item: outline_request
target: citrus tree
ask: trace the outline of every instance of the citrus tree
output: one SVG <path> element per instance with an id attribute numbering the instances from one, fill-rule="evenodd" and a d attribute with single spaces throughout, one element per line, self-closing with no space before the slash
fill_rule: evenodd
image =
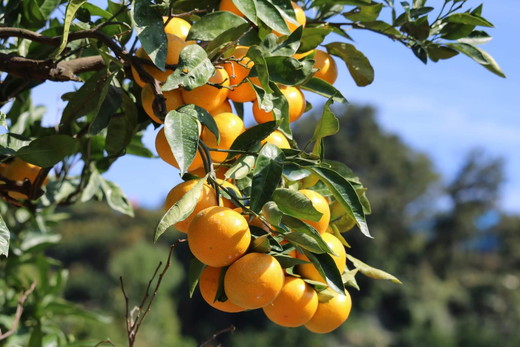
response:
<path id="1" fill-rule="evenodd" d="M 64 217 L 59 206 L 104 199 L 116 212 L 133 215 L 132 206 L 121 189 L 102 175 L 125 154 L 154 158 L 153 152 L 142 143 L 143 134 L 151 123 L 157 130 L 155 148 L 159 158 L 177 168 L 183 180 L 168 193 L 164 215 L 150 235 L 155 242 L 171 228 L 183 233 L 193 257 L 189 272 L 190 296 L 198 286 L 208 304 L 222 311 L 233 312 L 261 308 L 269 320 L 286 327 L 303 326 L 316 333 L 326 333 L 338 328 L 348 317 L 352 303 L 346 287 L 357 288 L 356 274 L 399 282 L 394 276 L 363 263 L 346 252 L 345 232 L 354 229 L 371 238 L 366 218 L 372 211 L 361 180 L 345 165 L 325 158 L 323 139 L 338 132 L 339 124 L 330 105 L 348 101 L 334 85 L 338 75 L 337 64 L 345 64 L 357 86 L 370 85 L 375 77 L 371 63 L 353 44 L 356 30 L 369 31 L 405 45 L 424 63 L 448 59 L 462 53 L 499 76 L 505 76 L 491 56 L 477 46 L 491 38 L 481 27 L 493 27 L 482 15 L 482 6 L 469 8 L 466 0 L 444 0 L 438 8 L 428 6 L 426 0 L 406 2 L 359 0 L 199 0 L 146 0 L 97 2 L 81 0 L 1 0 L 0 5 L 0 106 L 0 124 L 4 130 L 0 136 L 0 267 L 1 341 L 37 346 L 49 341 L 69 342 L 75 339 L 60 330 L 60 315 L 95 316 L 61 298 L 67 272 L 45 254 L 45 248 L 60 241 L 52 227 Z M 41 83 L 78 82 L 74 91 L 61 95 L 66 104 L 58 125 L 43 126 L 44 109 L 31 103 L 31 90 Z M 304 97 L 312 92 L 323 97 L 324 109 L 309 143 L 297 144 L 292 138 L 291 125 L 313 106 Z M 127 305 L 128 344 L 133 345 L 139 328 L 155 296 L 146 294 L 137 310 L 128 310 L 128 297 L 121 282 Z M 255 125 L 246 128 L 244 119 L 252 113 Z M 157 276 L 156 290 L 170 264 Z"/>

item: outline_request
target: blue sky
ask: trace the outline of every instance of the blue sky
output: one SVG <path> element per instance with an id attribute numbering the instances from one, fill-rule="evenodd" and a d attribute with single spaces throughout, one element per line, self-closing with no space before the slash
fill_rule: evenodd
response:
<path id="1" fill-rule="evenodd" d="M 468 151 L 476 147 L 484 149 L 488 154 L 506 158 L 506 183 L 503 188 L 501 207 L 510 212 L 520 212 L 520 124 L 517 99 L 520 95 L 520 52 L 514 17 L 520 12 L 520 4 L 517 0 L 485 1 L 483 16 L 496 25 L 487 31 L 495 38 L 481 47 L 494 56 L 508 77 L 503 79 L 492 74 L 465 56 L 460 55 L 447 61 L 425 65 L 400 44 L 375 34 L 357 31 L 351 33 L 358 47 L 370 60 L 375 70 L 374 84 L 361 88 L 354 85 L 343 63 L 339 62 L 340 74 L 336 85 L 351 103 L 370 104 L 376 107 L 379 121 L 385 130 L 399 135 L 410 146 L 429 155 L 434 162 L 435 168 L 446 178 L 452 177 Z M 120 185 L 130 198 L 144 207 L 154 208 L 160 205 L 169 190 L 180 181 L 177 170 L 158 159 L 146 159 L 128 156 L 119 160 L 104 176 Z M 59 122 L 64 103 L 59 99 L 64 90 L 72 88 L 72 84 L 47 83 L 33 92 L 35 104 L 43 104 L 48 107 L 47 122 L 54 124 Z M 147 130 L 145 141 L 153 151 L 154 131 L 152 127 Z M 307 94 L 310 102 L 316 105 L 325 100 Z M 472 7 L 483 1 L 470 1 Z M 441 1 L 428 1 L 434 6 Z M 251 122 L 249 114 L 245 120 Z"/>

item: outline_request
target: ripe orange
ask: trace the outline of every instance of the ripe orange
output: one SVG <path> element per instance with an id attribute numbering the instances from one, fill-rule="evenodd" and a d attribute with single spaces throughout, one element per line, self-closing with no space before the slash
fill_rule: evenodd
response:
<path id="1" fill-rule="evenodd" d="M 294 10 L 297 23 L 299 24 L 297 24 L 291 23 L 293 22 L 286 19 L 285 20 L 285 21 L 291 33 L 296 30 L 299 26 L 304 26 L 305 28 L 306 22 L 306 17 L 305 13 L 301 7 L 296 3 L 293 1 L 291 1 L 291 4 Z M 275 31 L 273 33 L 278 36 L 282 36 L 282 34 Z"/>
<path id="2" fill-rule="evenodd" d="M 185 20 L 181 18 L 177 17 L 173 17 L 168 21 L 168 16 L 164 16 L 163 21 L 166 25 L 164 26 L 164 30 L 166 34 L 171 34 L 176 36 L 182 39 L 182 40 L 186 40 L 188 34 L 191 28 L 191 24 Z M 166 24 L 167 21 L 169 22 Z"/>
<path id="3" fill-rule="evenodd" d="M 219 284 L 219 280 L 222 272 L 222 268 L 217 267 L 213 267 L 207 266 L 202 271 L 199 278 L 199 288 L 202 296 L 205 301 L 211 306 L 221 311 L 231 313 L 244 311 L 245 309 L 236 305 L 232 303 L 229 299 L 224 302 L 215 300 Z"/>
<path id="4" fill-rule="evenodd" d="M 146 84 L 142 89 L 141 94 L 141 99 L 143 108 L 149 117 L 154 121 L 161 124 L 164 122 L 156 116 L 153 111 L 153 107 L 152 107 L 155 96 L 150 85 Z M 174 89 L 169 91 L 164 91 L 163 94 L 166 100 L 166 106 L 167 112 L 174 110 L 185 104 L 182 98 L 180 89 Z"/>
<path id="5" fill-rule="evenodd" d="M 245 57 L 249 48 L 245 46 L 237 46 L 232 55 L 233 58 L 240 59 L 240 61 L 230 61 L 223 65 L 230 78 L 230 85 L 238 85 L 238 86 L 229 91 L 228 98 L 236 102 L 246 102 L 256 100 L 256 94 L 254 88 L 246 81 L 242 82 L 248 75 L 254 64 L 248 57 Z M 251 78 L 251 81 L 256 84 L 260 84 L 258 78 Z"/>
<path id="6" fill-rule="evenodd" d="M 244 14 L 233 4 L 232 0 L 221 0 L 220 4 L 219 5 L 219 10 L 222 11 L 228 11 L 233 13 L 241 17 L 244 17 Z"/>
<path id="7" fill-rule="evenodd" d="M 171 65 L 177 64 L 179 60 L 179 56 L 181 51 L 187 44 L 184 40 L 174 35 L 168 34 L 167 33 L 168 47 L 166 60 L 166 64 Z M 153 77 L 160 82 L 165 82 L 167 78 L 174 70 L 168 69 L 161 71 L 155 66 L 143 63 L 142 65 L 145 70 Z M 146 83 L 141 79 L 136 69 L 132 65 L 131 69 L 134 80 L 139 86 L 144 87 Z M 139 48 L 135 54 L 138 57 L 151 61 L 151 60 L 144 50 L 143 48 Z"/>
<path id="8" fill-rule="evenodd" d="M 251 236 L 249 227 L 245 218 L 237 212 L 227 207 L 216 206 L 212 206 L 201 211 L 196 214 L 191 223 L 188 232 L 188 242 L 190 250 L 197 259 L 207 265 L 215 267 L 221 267 L 229 265 L 239 258 L 246 252 L 251 240 Z"/>
<path id="9" fill-rule="evenodd" d="M 240 117 L 232 113 L 220 113 L 213 117 L 219 130 L 220 136 L 220 142 L 218 143 L 214 134 L 206 128 L 204 128 L 201 135 L 201 139 L 208 147 L 226 150 L 230 149 L 232 144 L 241 133 L 245 131 L 244 123 Z M 210 154 L 212 161 L 218 163 L 224 161 L 229 153 L 223 152 L 212 151 Z"/>
<path id="10" fill-rule="evenodd" d="M 318 302 L 318 295 L 314 289 L 300 278 L 289 276 L 285 276 L 284 284 L 278 296 L 270 303 L 263 307 L 263 311 L 270 320 L 279 325 L 286 327 L 296 327 L 307 323 L 313 316 L 317 310 Z"/>
<path id="11" fill-rule="evenodd" d="M 217 114 L 222 113 L 228 112 L 231 113 L 232 111 L 231 103 L 230 103 L 229 99 L 226 99 L 223 103 L 219 105 L 214 109 L 209 112 L 212 116 L 216 116 Z"/>
<path id="12" fill-rule="evenodd" d="M 253 309 L 260 308 L 267 305 L 276 298 L 283 286 L 284 280 L 284 273 L 278 261 L 270 255 L 263 253 L 257 253 L 253 252 L 245 255 L 233 263 L 228 269 L 225 275 L 224 282 L 225 293 L 229 300 L 239 306 L 249 309 Z"/>
<path id="13" fill-rule="evenodd" d="M 321 50 L 317 49 L 314 58 L 315 62 L 313 67 L 320 69 L 313 76 L 323 80 L 331 84 L 335 82 L 338 76 L 337 66 L 332 56 L 326 52 Z"/>
<path id="14" fill-rule="evenodd" d="M 320 194 L 315 191 L 306 189 L 302 189 L 298 191 L 303 194 L 310 199 L 314 208 L 318 211 L 322 213 L 322 217 L 317 222 L 305 220 L 303 221 L 312 226 L 321 234 L 325 233 L 329 224 L 330 220 L 330 211 L 328 203 L 326 199 Z"/>
<path id="15" fill-rule="evenodd" d="M 317 184 L 319 180 L 319 177 L 316 175 L 312 173 L 302 179 L 301 184 L 301 188 L 308 188 L 313 186 Z M 330 207 L 329 208 L 330 210 Z"/>
<path id="16" fill-rule="evenodd" d="M 8 179 L 22 183 L 26 178 L 33 184 L 41 169 L 41 167 L 28 163 L 17 157 L 15 157 L 11 162 L 3 165 L 2 176 Z M 9 191 L 8 195 L 14 199 L 26 199 L 29 197 L 27 195 L 19 192 Z M 44 184 L 49 180 L 46 178 L 43 184 Z"/>
<path id="17" fill-rule="evenodd" d="M 225 69 L 221 68 L 217 68 L 214 75 L 209 80 L 209 82 L 219 85 L 221 87 L 212 86 L 208 84 L 195 88 L 191 91 L 184 89 L 182 91 L 182 97 L 186 104 L 193 104 L 203 108 L 210 112 L 220 106 L 227 98 L 229 91 L 226 87 L 230 85 L 229 77 Z"/>
<path id="18" fill-rule="evenodd" d="M 175 167 L 180 168 L 175 158 L 167 141 L 163 126 L 157 134 L 155 144 L 158 155 L 162 160 Z M 202 158 L 199 152 L 197 152 L 194 159 L 187 170 L 194 170 L 203 166 Z"/>
<path id="19" fill-rule="evenodd" d="M 262 144 L 267 143 L 273 144 L 279 148 L 283 149 L 284 148 L 288 149 L 291 148 L 289 142 L 283 133 L 277 130 L 275 130 L 265 138 L 262 142 Z"/>
<path id="20" fill-rule="evenodd" d="M 305 327 L 312 332 L 322 334 L 331 332 L 337 328 L 346 321 L 351 311 L 352 303 L 349 293 L 345 291 L 345 296 L 334 292 L 334 297 L 325 302 L 319 302 L 316 312 L 309 322 L 305 323 Z"/>
<path id="21" fill-rule="evenodd" d="M 280 90 L 287 100 L 289 105 L 289 118 L 290 122 L 293 122 L 300 118 L 304 112 L 306 107 L 306 103 L 304 95 L 299 88 L 292 86 L 281 86 Z M 253 101 L 253 113 L 255 120 L 259 123 L 263 123 L 274 120 L 274 116 L 272 112 L 267 112 L 261 109 L 258 104 L 258 100 Z"/>
<path id="22" fill-rule="evenodd" d="M 184 233 L 188 232 L 189 225 L 197 213 L 206 208 L 217 205 L 216 193 L 210 185 L 206 184 L 203 187 L 202 193 L 193 211 L 186 219 L 175 224 L 174 227 L 178 230 Z M 167 210 L 175 203 L 180 200 L 182 196 L 192 189 L 199 180 L 190 180 L 181 183 L 171 189 L 167 196 L 163 209 Z"/>
<path id="23" fill-rule="evenodd" d="M 326 244 L 327 244 L 336 255 L 331 255 L 340 273 L 344 272 L 346 265 L 346 253 L 345 249 L 343 245 L 339 239 L 333 235 L 328 233 L 325 233 L 321 235 Z M 303 264 L 297 265 L 297 272 L 305 278 L 321 282 L 325 282 L 325 280 L 319 273 L 315 267 L 312 263 Z M 297 258 L 302 260 L 309 261 L 309 259 L 303 254 L 297 252 L 296 254 Z"/>

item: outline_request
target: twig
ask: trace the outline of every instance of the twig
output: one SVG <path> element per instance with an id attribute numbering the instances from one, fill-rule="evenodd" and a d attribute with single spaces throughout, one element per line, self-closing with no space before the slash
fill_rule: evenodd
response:
<path id="1" fill-rule="evenodd" d="M 2 334 L 0 331 L 0 341 L 5 339 L 14 333 L 17 329 L 23 312 L 24 308 L 23 306 L 29 295 L 35 290 L 36 286 L 36 282 L 32 282 L 31 286 L 24 292 L 23 292 L 18 301 L 18 302 L 14 319 L 11 328 L 11 329 Z"/>
<path id="2" fill-rule="evenodd" d="M 123 278 L 120 277 L 121 290 L 123 294 L 125 302 L 125 317 L 128 341 L 129 347 L 133 347 L 139 330 L 150 310 L 156 296 L 159 288 L 166 273 L 170 266 L 174 250 L 178 247 L 179 244 L 186 241 L 186 239 L 180 239 L 171 245 L 167 260 L 162 271 L 159 273 L 159 271 L 162 266 L 162 262 L 159 263 L 154 272 L 148 284 L 140 304 L 141 305 L 134 307 L 130 312 L 129 307 L 129 298 L 124 288 Z M 158 273 L 159 275 L 152 294 L 150 296 L 150 290 L 155 279 Z"/>
<path id="3" fill-rule="evenodd" d="M 217 337 L 225 333 L 234 333 L 232 332 L 236 331 L 236 327 L 234 325 L 230 325 L 229 327 L 216 332 L 207 340 L 200 344 L 199 347 L 202 347 L 216 340 Z"/>

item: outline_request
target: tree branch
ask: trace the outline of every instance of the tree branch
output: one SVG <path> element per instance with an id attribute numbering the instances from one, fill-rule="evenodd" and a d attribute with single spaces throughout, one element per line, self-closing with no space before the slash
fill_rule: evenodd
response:
<path id="1" fill-rule="evenodd" d="M 36 286 L 36 282 L 32 282 L 31 286 L 24 292 L 23 292 L 18 301 L 18 302 L 14 319 L 12 325 L 11 329 L 2 334 L 0 331 L 0 341 L 1 341 L 7 338 L 11 335 L 16 332 L 19 323 L 24 309 L 23 306 L 29 295 L 35 290 Z"/>

